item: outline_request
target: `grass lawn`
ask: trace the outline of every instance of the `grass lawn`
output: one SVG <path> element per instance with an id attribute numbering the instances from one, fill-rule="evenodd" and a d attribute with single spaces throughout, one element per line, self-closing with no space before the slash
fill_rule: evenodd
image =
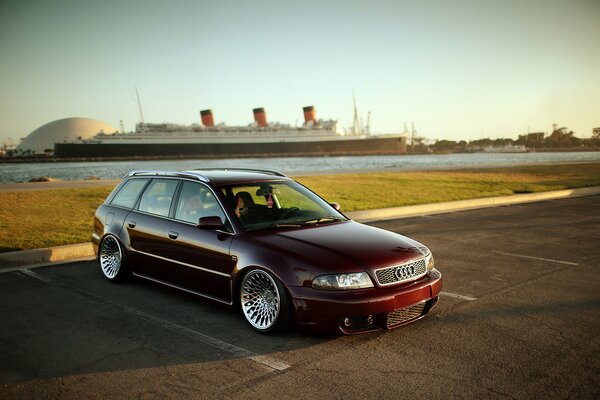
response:
<path id="1" fill-rule="evenodd" d="M 101 188 L 68 189 L 29 191 L 6 193 L 0 193 L 0 248 L 0 252 L 39 248 L 90 241 L 93 224 L 93 216 L 96 209 L 110 193 L 111 187 Z"/>
<path id="2" fill-rule="evenodd" d="M 550 165 L 474 170 L 415 172 L 387 172 L 340 174 L 294 177 L 329 201 L 340 203 L 343 211 L 352 211 L 476 198 L 600 185 L 600 162 L 591 164 Z M 90 240 L 94 212 L 113 188 L 105 188 L 65 189 L 7 193 L 0 193 L 0 252 L 29 249 L 84 242 Z"/>
<path id="3" fill-rule="evenodd" d="M 298 177 L 294 178 L 304 184 L 329 201 L 340 203 L 343 211 L 353 211 L 459 200 L 555 190 L 600 185 L 600 163 L 588 164 L 552 165 L 470 170 L 411 172 L 392 172 L 339 174 Z"/>

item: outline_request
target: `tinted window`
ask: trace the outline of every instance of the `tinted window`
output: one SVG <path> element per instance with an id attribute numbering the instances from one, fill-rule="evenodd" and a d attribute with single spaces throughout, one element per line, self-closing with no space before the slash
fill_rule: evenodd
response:
<path id="1" fill-rule="evenodd" d="M 148 181 L 148 179 L 131 179 L 123 185 L 123 186 L 115 196 L 111 202 L 112 206 L 113 205 L 119 206 L 127 208 L 133 208 L 138 197 L 140 193 Z"/>
<path id="2" fill-rule="evenodd" d="M 143 194 L 140 201 L 139 210 L 145 212 L 163 216 L 168 216 L 171 203 L 178 182 L 177 180 L 161 179 L 153 179 Z"/>
<path id="3" fill-rule="evenodd" d="M 197 224 L 200 217 L 213 216 L 219 216 L 225 224 L 225 215 L 220 205 L 214 195 L 208 188 L 201 184 L 186 181 L 183 184 L 176 210 L 175 217 L 176 219 Z"/>

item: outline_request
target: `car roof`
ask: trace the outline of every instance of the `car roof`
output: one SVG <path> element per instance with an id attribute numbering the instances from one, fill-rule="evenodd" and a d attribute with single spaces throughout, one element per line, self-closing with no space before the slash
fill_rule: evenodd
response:
<path id="1" fill-rule="evenodd" d="M 196 180 L 203 182 L 209 182 L 218 186 L 232 184 L 246 183 L 279 180 L 291 180 L 283 174 L 275 171 L 255 169 L 233 168 L 205 168 L 185 171 L 161 171 L 157 170 L 135 171 L 130 172 L 126 177 L 137 176 L 152 176 L 171 177 L 186 178 Z"/>

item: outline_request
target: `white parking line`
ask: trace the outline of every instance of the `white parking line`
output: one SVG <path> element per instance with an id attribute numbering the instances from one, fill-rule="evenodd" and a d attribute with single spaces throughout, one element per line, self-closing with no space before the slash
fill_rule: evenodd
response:
<path id="1" fill-rule="evenodd" d="M 580 264 L 578 263 L 570 262 L 558 260 L 543 258 L 531 256 L 503 252 L 494 250 L 493 252 L 504 255 L 517 257 L 531 259 L 550 262 L 563 264 L 576 266 Z"/>
<path id="2" fill-rule="evenodd" d="M 462 295 L 453 293 L 445 292 L 441 291 L 439 294 L 444 296 L 456 298 L 468 301 L 473 301 L 477 300 L 476 298 Z"/>
<path id="3" fill-rule="evenodd" d="M 227 352 L 235 356 L 248 359 L 272 370 L 280 371 L 290 368 L 291 366 L 283 362 L 273 358 L 258 354 L 248 350 L 206 335 L 189 328 L 162 319 L 135 309 L 112 301 L 101 297 L 81 289 L 62 284 L 50 278 L 27 269 L 19 271 L 28 276 L 51 285 L 59 287 L 75 292 L 84 296 L 103 303 L 133 315 L 139 318 L 175 332 L 200 341 L 213 347 Z"/>
<path id="4" fill-rule="evenodd" d="M 41 275 L 29 270 L 30 269 L 21 269 L 20 271 L 21 273 L 41 281 L 46 283 L 51 284 L 52 282 L 53 281 L 49 278 L 45 276 Z"/>

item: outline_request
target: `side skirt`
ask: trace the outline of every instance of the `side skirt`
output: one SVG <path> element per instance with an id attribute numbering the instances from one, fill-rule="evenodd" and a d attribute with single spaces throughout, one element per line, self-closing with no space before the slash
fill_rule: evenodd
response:
<path id="1" fill-rule="evenodd" d="M 224 300 L 196 291 L 177 285 L 152 277 L 143 274 L 132 272 L 132 275 L 147 280 L 157 283 L 189 293 L 198 296 L 205 298 L 224 304 L 229 305 L 233 305 L 233 302 Z"/>

